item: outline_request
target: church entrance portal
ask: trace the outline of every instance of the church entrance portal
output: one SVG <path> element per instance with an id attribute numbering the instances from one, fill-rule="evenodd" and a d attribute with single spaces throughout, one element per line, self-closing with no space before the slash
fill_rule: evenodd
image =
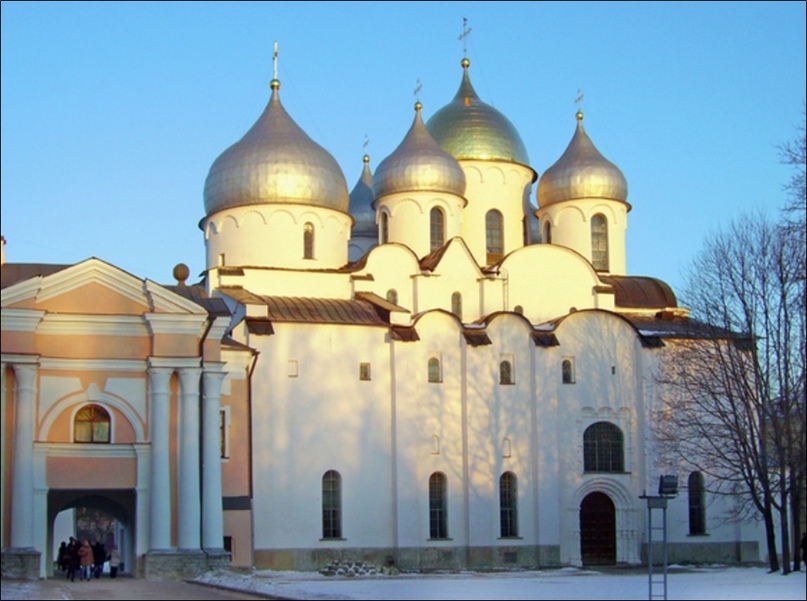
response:
<path id="1" fill-rule="evenodd" d="M 616 518 L 614 502 L 605 494 L 600 492 L 593 492 L 585 497 L 581 503 L 579 516 L 580 524 L 581 557 L 583 565 L 612 565 L 616 563 Z"/>
<path id="2" fill-rule="evenodd" d="M 121 567 L 119 573 L 131 573 L 134 568 L 134 543 L 136 495 L 134 490 L 72 490 L 50 489 L 48 493 L 48 547 L 50 551 L 48 557 L 55 556 L 61 542 L 71 536 L 83 537 L 88 535 L 82 534 L 91 531 L 104 532 L 98 537 L 103 536 L 105 544 L 113 543 L 117 545 L 121 556 Z M 83 515 L 90 514 L 98 516 L 107 516 L 114 520 L 114 524 L 99 524 L 97 530 L 87 530 L 87 524 L 80 520 L 76 524 L 76 518 L 79 513 Z M 66 522 L 61 515 L 58 521 L 57 516 L 68 510 L 76 510 L 70 518 L 70 530 L 64 533 L 62 525 Z M 54 571 L 48 570 L 48 576 L 52 575 Z M 77 531 L 82 528 L 82 532 Z"/>

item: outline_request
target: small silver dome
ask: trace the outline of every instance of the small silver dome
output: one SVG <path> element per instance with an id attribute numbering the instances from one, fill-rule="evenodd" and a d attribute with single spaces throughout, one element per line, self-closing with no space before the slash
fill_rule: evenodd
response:
<path id="1" fill-rule="evenodd" d="M 583 127 L 583 113 L 578 111 L 577 116 L 577 129 L 566 150 L 557 162 L 544 172 L 539 181 L 537 192 L 538 207 L 568 200 L 587 198 L 603 198 L 627 203 L 628 188 L 626 180 L 620 169 L 601 154 L 590 140 Z"/>
<path id="2" fill-rule="evenodd" d="M 240 140 L 225 150 L 214 162 L 206 179 L 204 191 L 205 210 L 207 215 L 232 207 L 267 204 L 300 204 L 325 207 L 347 212 L 349 201 L 346 180 L 334 158 L 323 148 L 311 139 L 291 118 L 281 104 L 278 91 L 280 84 L 276 79 L 272 81 L 271 98 L 259 119 Z"/>
<path id="3" fill-rule="evenodd" d="M 361 176 L 350 194 L 349 213 L 355 220 L 352 230 L 353 236 L 378 236 L 378 228 L 376 222 L 376 213 L 372 206 L 374 198 L 372 189 L 373 177 L 369 165 L 370 157 L 365 154 L 363 158 L 364 165 Z"/>
<path id="4" fill-rule="evenodd" d="M 471 62 L 466 58 L 462 60 L 463 74 L 461 85 L 453 100 L 434 114 L 428 121 L 427 128 L 434 138 L 443 149 L 459 160 L 468 159 L 506 161 L 529 166 L 529 161 L 526 149 L 515 127 L 501 112 L 480 100 L 471 83 L 468 71 Z"/>
<path id="5" fill-rule="evenodd" d="M 397 149 L 380 163 L 373 178 L 373 190 L 376 198 L 399 192 L 422 191 L 444 192 L 460 196 L 464 195 L 466 184 L 465 174 L 456 159 L 442 149 L 426 129 L 421 116 L 421 105 L 418 101 L 415 106 L 416 114 L 412 126 Z"/>

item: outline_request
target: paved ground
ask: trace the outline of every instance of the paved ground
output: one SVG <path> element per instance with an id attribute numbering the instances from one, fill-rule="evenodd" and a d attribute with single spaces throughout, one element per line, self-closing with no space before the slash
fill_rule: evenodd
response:
<path id="1" fill-rule="evenodd" d="M 263 597 L 236 592 L 227 591 L 187 582 L 156 582 L 126 577 L 113 579 L 103 578 L 86 582 L 77 581 L 71 582 L 61 578 L 34 581 L 2 580 L 0 595 L 3 601 L 15 599 L 68 600 L 165 600 L 177 601 L 197 599 L 202 600 L 235 600 L 258 599 Z"/>

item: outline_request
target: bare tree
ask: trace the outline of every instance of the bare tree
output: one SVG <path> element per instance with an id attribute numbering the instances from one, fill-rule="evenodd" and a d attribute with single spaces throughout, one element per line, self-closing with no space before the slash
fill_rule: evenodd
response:
<path id="1" fill-rule="evenodd" d="M 803 260 L 788 229 L 757 215 L 740 220 L 710 238 L 695 260 L 683 295 L 696 320 L 703 324 L 702 337 L 670 343 L 659 377 L 663 392 L 663 405 L 656 420 L 655 433 L 661 454 L 668 460 L 708 475 L 714 494 L 733 495 L 739 502 L 738 520 L 755 513 L 764 519 L 770 570 L 779 571 L 776 541 L 777 520 L 781 537 L 782 571 L 790 572 L 790 551 L 789 502 L 804 480 L 804 379 L 805 321 Z"/>

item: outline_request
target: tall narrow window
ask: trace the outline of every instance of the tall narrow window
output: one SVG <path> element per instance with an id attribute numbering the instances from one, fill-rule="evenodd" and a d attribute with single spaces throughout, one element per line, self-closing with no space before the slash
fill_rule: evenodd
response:
<path id="1" fill-rule="evenodd" d="M 575 382 L 574 369 L 573 361 L 568 358 L 562 359 L 562 382 L 565 384 L 571 384 Z"/>
<path id="2" fill-rule="evenodd" d="M 705 491 L 704 478 L 702 472 L 692 472 L 688 478 L 689 524 L 689 535 L 702 535 L 706 533 L 705 512 Z"/>
<path id="3" fill-rule="evenodd" d="M 443 473 L 436 472 L 429 477 L 429 501 L 430 523 L 430 539 L 444 539 L 448 537 L 447 528 L 447 486 L 446 477 Z"/>
<path id="4" fill-rule="evenodd" d="M 497 262 L 502 258 L 504 252 L 503 239 L 503 219 L 502 214 L 496 209 L 488 211 L 486 215 L 486 239 L 487 263 L 490 264 Z"/>
<path id="5" fill-rule="evenodd" d="M 616 425 L 606 422 L 597 422 L 584 431 L 584 471 L 589 472 L 624 472 L 624 452 L 623 433 Z"/>
<path id="6" fill-rule="evenodd" d="M 591 236 L 592 258 L 592 263 L 596 271 L 609 271 L 608 232 L 607 222 L 605 217 L 601 214 L 597 214 L 592 217 L 591 222 Z"/>
<path id="7" fill-rule="evenodd" d="M 453 292 L 451 299 L 451 312 L 461 320 L 462 320 L 462 295 L 458 292 Z"/>
<path id="8" fill-rule="evenodd" d="M 544 231 L 543 242 L 547 244 L 551 244 L 552 242 L 552 238 L 551 225 L 548 221 L 544 226 Z"/>
<path id="9" fill-rule="evenodd" d="M 338 539 L 342 538 L 341 516 L 341 476 L 337 471 L 329 470 L 323 475 L 322 482 L 322 509 L 323 539 Z"/>
<path id="10" fill-rule="evenodd" d="M 219 416 L 220 414 L 220 457 L 224 459 L 229 457 L 229 439 L 228 432 L 230 421 L 230 407 L 225 407 L 220 409 Z"/>
<path id="11" fill-rule="evenodd" d="M 390 303 L 397 304 L 398 302 L 398 295 L 397 290 L 393 289 L 389 289 L 386 294 L 386 298 Z"/>
<path id="12" fill-rule="evenodd" d="M 383 244 L 389 242 L 389 230 L 388 215 L 386 212 L 382 211 L 380 215 L 380 243 Z"/>
<path id="13" fill-rule="evenodd" d="M 74 442 L 81 443 L 110 443 L 110 417 L 107 411 L 98 405 L 88 405 L 79 410 L 74 419 Z"/>
<path id="14" fill-rule="evenodd" d="M 442 382 L 440 360 L 436 357 L 431 357 L 428 361 L 428 381 L 433 383 L 437 383 Z"/>
<path id="15" fill-rule="evenodd" d="M 501 362 L 499 367 L 500 377 L 500 384 L 505 385 L 509 385 L 514 383 L 513 372 L 511 361 L 505 360 Z"/>
<path id="16" fill-rule="evenodd" d="M 313 224 L 307 221 L 304 225 L 304 259 L 314 259 L 315 239 L 315 233 Z"/>
<path id="17" fill-rule="evenodd" d="M 442 247 L 445 241 L 444 218 L 443 211 L 439 208 L 435 207 L 431 209 L 430 216 L 430 247 L 432 251 L 436 250 Z"/>
<path id="18" fill-rule="evenodd" d="M 505 472 L 500 478 L 500 536 L 503 538 L 518 536 L 517 503 L 517 480 L 515 475 L 511 472 Z"/>

